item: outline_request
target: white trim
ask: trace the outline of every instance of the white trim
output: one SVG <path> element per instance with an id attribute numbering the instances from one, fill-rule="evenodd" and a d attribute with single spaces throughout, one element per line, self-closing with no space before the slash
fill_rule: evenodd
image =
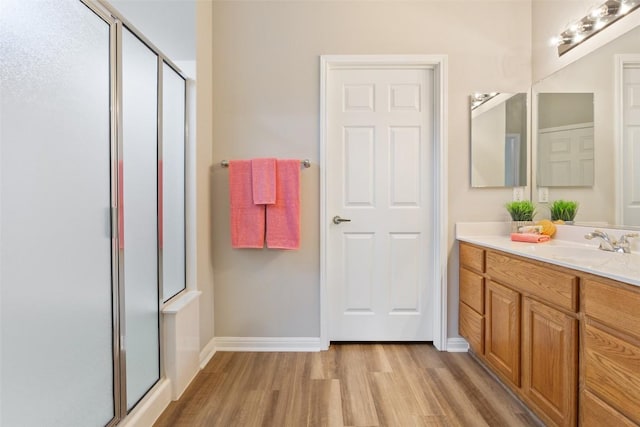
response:
<path id="1" fill-rule="evenodd" d="M 215 354 L 216 352 L 216 339 L 212 338 L 202 349 L 200 352 L 200 369 L 204 369 L 204 368 Z"/>
<path id="2" fill-rule="evenodd" d="M 640 54 L 620 54 L 615 55 L 614 74 L 614 135 L 613 140 L 614 144 L 614 165 L 619 166 L 614 168 L 614 186 L 615 190 L 614 199 L 614 216 L 616 224 L 623 224 L 623 196 L 624 152 L 623 148 L 624 142 L 623 138 L 624 136 L 624 122 L 623 118 L 624 110 L 624 74 L 624 67 L 631 64 L 636 65 L 640 65 Z"/>
<path id="3" fill-rule="evenodd" d="M 593 128 L 594 126 L 594 122 L 586 122 L 582 123 L 578 123 L 546 128 L 542 128 L 538 130 L 538 134 L 547 133 L 551 133 L 567 131 L 576 130 L 576 129 Z"/>
<path id="4" fill-rule="evenodd" d="M 169 405 L 171 401 L 171 381 L 165 378 L 160 381 L 143 399 L 118 425 L 121 427 L 145 427 L 153 425 L 163 412 Z"/>
<path id="5" fill-rule="evenodd" d="M 255 352 L 315 352 L 320 351 L 320 337 L 219 337 L 215 338 L 215 351 Z"/>
<path id="6" fill-rule="evenodd" d="M 447 263 L 448 228 L 447 211 L 447 117 L 447 55 L 322 55 L 320 59 L 320 152 L 321 206 L 320 219 L 321 223 L 320 300 L 320 349 L 327 350 L 330 344 L 326 261 L 327 257 L 327 188 L 326 147 L 327 123 L 327 78 L 331 70 L 347 68 L 358 68 L 385 67 L 397 69 L 402 68 L 418 68 L 432 69 L 434 73 L 434 136 L 435 148 L 434 189 L 435 215 L 434 244 L 435 248 L 433 261 L 434 269 L 432 280 L 436 285 L 434 294 L 436 305 L 433 315 L 434 332 L 433 345 L 440 350 L 447 350 Z"/>
<path id="7" fill-rule="evenodd" d="M 448 338 L 447 341 L 447 351 L 450 352 L 468 352 L 469 348 L 469 346 L 467 342 L 464 338 Z"/>
<path id="8" fill-rule="evenodd" d="M 197 277 L 197 227 L 196 184 L 197 180 L 196 175 L 197 171 L 196 152 L 196 99 L 197 95 L 196 88 L 196 81 L 191 79 L 187 79 L 186 84 L 187 102 L 186 106 L 187 118 L 185 148 L 185 230 L 186 272 L 186 286 L 187 290 L 195 290 L 199 288 L 196 283 Z"/>

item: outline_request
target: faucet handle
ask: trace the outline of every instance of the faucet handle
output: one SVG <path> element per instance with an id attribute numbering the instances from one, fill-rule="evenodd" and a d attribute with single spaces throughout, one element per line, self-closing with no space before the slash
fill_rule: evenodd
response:
<path id="1" fill-rule="evenodd" d="M 640 237 L 640 234 L 636 232 L 632 233 L 628 233 L 623 235 L 619 238 L 619 243 L 629 243 L 629 241 L 628 239 L 632 238 L 636 238 Z"/>
<path id="2" fill-rule="evenodd" d="M 630 238 L 635 238 L 639 237 L 639 233 L 628 233 L 623 235 L 622 235 L 617 243 L 618 248 L 622 249 L 623 254 L 624 253 L 629 253 L 631 252 L 630 247 L 631 245 L 629 241 Z"/>

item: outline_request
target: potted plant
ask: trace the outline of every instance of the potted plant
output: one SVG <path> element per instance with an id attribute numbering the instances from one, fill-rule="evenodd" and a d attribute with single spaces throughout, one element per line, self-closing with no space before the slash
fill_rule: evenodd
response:
<path id="1" fill-rule="evenodd" d="M 513 201 L 506 204 L 505 206 L 510 215 L 512 219 L 512 232 L 517 232 L 520 226 L 529 225 L 533 223 L 533 218 L 535 214 L 535 207 L 532 201 L 526 200 L 521 201 Z"/>
<path id="2" fill-rule="evenodd" d="M 551 221 L 563 221 L 566 223 L 573 223 L 575 216 L 576 216 L 579 204 L 575 201 L 559 200 L 554 200 L 549 207 L 551 215 Z"/>

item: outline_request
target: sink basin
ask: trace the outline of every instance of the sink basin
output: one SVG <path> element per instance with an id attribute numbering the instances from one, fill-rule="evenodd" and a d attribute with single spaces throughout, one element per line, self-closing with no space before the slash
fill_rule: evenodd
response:
<path id="1" fill-rule="evenodd" d="M 617 258 L 624 257 L 624 254 L 603 251 L 595 247 L 579 245 L 554 244 L 557 242 L 551 242 L 548 244 L 534 244 L 521 248 L 525 252 L 533 256 L 538 256 L 544 258 L 550 258 L 562 262 L 579 265 L 588 268 L 596 268 L 611 262 L 617 262 Z"/>

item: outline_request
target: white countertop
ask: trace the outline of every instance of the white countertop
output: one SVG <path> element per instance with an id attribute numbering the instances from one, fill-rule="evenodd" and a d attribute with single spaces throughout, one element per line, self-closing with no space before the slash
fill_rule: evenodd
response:
<path id="1" fill-rule="evenodd" d="M 639 252 L 628 254 L 609 252 L 598 249 L 598 242 L 584 239 L 584 234 L 593 230 L 593 227 L 563 226 L 558 227 L 557 237 L 543 243 L 512 242 L 508 233 L 508 223 L 460 223 L 456 225 L 456 236 L 458 240 L 479 245 L 509 253 L 617 280 L 640 287 L 640 256 Z M 618 230 L 610 233 L 617 238 L 622 231 Z M 587 243 L 583 243 L 578 240 L 579 236 Z M 484 225 L 476 228 L 476 224 Z"/>

